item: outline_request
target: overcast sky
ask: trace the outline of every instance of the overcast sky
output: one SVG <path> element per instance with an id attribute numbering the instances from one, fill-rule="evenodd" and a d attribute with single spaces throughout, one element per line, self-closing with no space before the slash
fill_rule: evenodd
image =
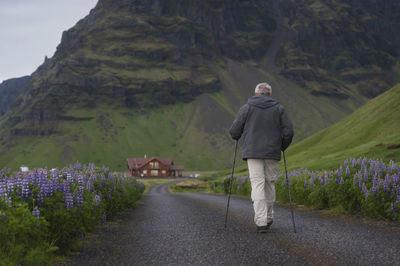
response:
<path id="1" fill-rule="evenodd" d="M 43 63 L 45 56 L 52 57 L 58 44 L 61 40 L 62 32 L 74 26 L 80 19 L 85 17 L 96 4 L 98 0 L 0 0 L 0 82 L 7 79 L 29 75 L 36 70 L 37 67 Z"/>

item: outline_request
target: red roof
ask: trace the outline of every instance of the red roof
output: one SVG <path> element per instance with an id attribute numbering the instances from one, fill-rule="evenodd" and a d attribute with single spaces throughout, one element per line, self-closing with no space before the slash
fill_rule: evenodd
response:
<path id="1" fill-rule="evenodd" d="M 149 162 L 155 160 L 156 160 L 168 166 L 173 166 L 173 162 L 172 159 L 168 158 L 162 158 L 152 157 L 150 158 L 127 158 L 129 170 L 130 169 L 138 169 L 145 165 Z"/>

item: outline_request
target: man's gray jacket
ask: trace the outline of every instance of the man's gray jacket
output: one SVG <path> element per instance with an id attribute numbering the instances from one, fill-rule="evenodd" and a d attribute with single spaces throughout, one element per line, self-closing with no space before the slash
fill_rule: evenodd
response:
<path id="1" fill-rule="evenodd" d="M 269 96 L 264 95 L 252 96 L 245 105 L 241 107 L 230 129 L 230 133 L 233 139 L 239 140 L 243 135 L 242 152 L 242 157 L 245 161 L 249 158 L 270 159 L 281 160 L 281 150 L 284 150 L 291 144 L 293 136 L 293 126 L 282 105 L 277 101 Z"/>

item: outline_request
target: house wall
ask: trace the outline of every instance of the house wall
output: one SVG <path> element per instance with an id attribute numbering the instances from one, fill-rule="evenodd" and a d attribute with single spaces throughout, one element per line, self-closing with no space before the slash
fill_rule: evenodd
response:
<path id="1" fill-rule="evenodd" d="M 162 163 L 156 160 L 154 160 L 137 170 L 135 170 L 131 169 L 131 174 L 132 176 L 145 177 L 169 177 L 174 176 L 176 175 L 175 170 L 170 170 L 170 166 Z"/>
<path id="2" fill-rule="evenodd" d="M 135 171 L 135 176 L 152 177 L 168 177 L 173 175 L 171 170 L 163 169 L 145 168 L 138 171 Z"/>

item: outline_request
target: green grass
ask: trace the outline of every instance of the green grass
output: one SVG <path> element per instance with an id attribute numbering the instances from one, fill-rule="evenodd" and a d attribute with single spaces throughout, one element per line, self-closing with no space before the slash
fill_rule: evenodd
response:
<path id="1" fill-rule="evenodd" d="M 312 169 L 327 169 L 335 167 L 349 157 L 359 157 L 363 156 L 381 159 L 385 161 L 393 160 L 398 161 L 400 157 L 400 149 L 390 149 L 389 147 L 394 144 L 400 144 L 400 85 L 396 85 L 392 89 L 373 99 L 349 116 L 337 123 L 290 147 L 287 152 L 288 162 L 290 169 L 298 168 L 302 167 Z"/>
<path id="2" fill-rule="evenodd" d="M 371 100 L 352 114 L 335 124 L 297 143 L 291 145 L 286 152 L 288 169 L 308 168 L 310 170 L 326 170 L 336 168 L 345 160 L 351 157 L 357 158 L 362 157 L 381 159 L 386 162 L 393 160 L 399 163 L 400 153 L 400 147 L 395 149 L 389 147 L 393 145 L 400 144 L 400 108 L 399 104 L 400 98 L 400 84 L 383 94 Z M 221 180 L 231 174 L 231 169 L 227 169 L 211 174 L 203 175 L 199 178 L 206 181 L 213 180 Z M 236 160 L 240 163 L 235 168 L 234 176 L 247 176 L 248 172 L 246 163 L 241 162 L 238 156 Z M 283 159 L 281 160 L 280 167 L 280 172 L 284 171 Z"/>
<path id="3" fill-rule="evenodd" d="M 169 191 L 174 192 L 181 192 L 198 193 L 200 192 L 205 193 L 210 192 L 210 189 L 209 184 L 210 183 L 195 179 L 190 180 L 189 178 L 189 180 L 185 180 L 179 183 L 177 183 L 173 184 L 168 187 Z"/>
<path id="4" fill-rule="evenodd" d="M 186 170 L 220 169 L 227 168 L 229 164 L 223 160 L 232 151 L 225 149 L 225 145 L 220 144 L 221 140 L 217 137 L 210 139 L 207 134 L 197 123 L 201 112 L 195 110 L 192 103 L 186 104 L 180 103 L 173 106 L 166 106 L 152 110 L 145 114 L 141 114 L 135 111 L 123 108 L 119 109 L 112 109 L 106 106 L 100 106 L 95 109 L 73 109 L 66 115 L 78 117 L 94 117 L 88 121 L 66 121 L 60 122 L 59 127 L 61 134 L 38 138 L 32 137 L 18 138 L 12 146 L 7 151 L 0 154 L 0 170 L 5 167 L 15 169 L 24 164 L 29 167 L 61 167 L 79 160 L 82 164 L 92 162 L 98 165 L 108 165 L 112 170 L 127 171 L 126 158 L 148 156 L 165 157 L 172 158 L 176 164 L 183 164 Z M 4 147 L 0 143 L 0 150 Z M 104 122 L 99 122 L 101 117 Z"/>
<path id="5" fill-rule="evenodd" d="M 150 187 L 157 185 L 166 183 L 174 181 L 179 180 L 178 178 L 168 178 L 150 179 L 146 179 L 142 178 L 144 179 L 137 179 L 137 180 L 145 185 L 145 189 L 143 193 L 143 195 L 147 194 L 148 190 L 149 192 Z"/>

